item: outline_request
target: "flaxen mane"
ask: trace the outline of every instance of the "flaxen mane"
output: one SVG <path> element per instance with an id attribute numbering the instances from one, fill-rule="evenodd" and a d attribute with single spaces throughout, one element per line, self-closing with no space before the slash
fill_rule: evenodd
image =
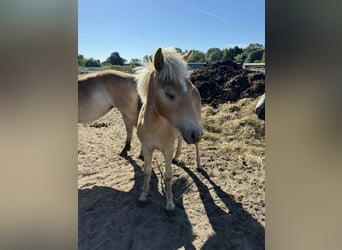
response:
<path id="1" fill-rule="evenodd" d="M 180 82 L 185 90 L 186 88 L 186 83 L 183 81 L 189 77 L 187 68 L 187 64 L 183 57 L 173 48 L 163 48 L 162 51 L 164 58 L 164 65 L 162 69 L 159 73 L 160 80 L 170 82 Z M 143 103 L 147 103 L 146 102 L 149 80 L 150 74 L 157 70 L 154 67 L 153 62 L 150 61 L 146 62 L 142 62 L 142 66 L 136 68 L 135 73 L 136 71 L 137 89 L 139 94 L 141 98 Z M 154 58 L 154 56 L 151 57 Z"/>

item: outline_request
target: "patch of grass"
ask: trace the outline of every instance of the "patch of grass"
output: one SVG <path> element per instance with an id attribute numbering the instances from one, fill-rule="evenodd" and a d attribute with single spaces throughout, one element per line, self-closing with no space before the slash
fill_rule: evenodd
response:
<path id="1" fill-rule="evenodd" d="M 222 133 L 222 129 L 220 125 L 218 124 L 216 119 L 214 118 L 206 118 L 202 120 L 202 124 L 204 129 L 205 130 L 210 133 L 214 133 L 218 134 Z"/>
<path id="2" fill-rule="evenodd" d="M 212 142 L 219 142 L 220 140 L 220 134 L 209 132 L 211 131 L 207 131 L 205 132 L 204 133 L 202 139 L 203 140 L 209 141 Z"/>
<path id="3" fill-rule="evenodd" d="M 245 159 L 240 161 L 246 164 L 257 165 L 264 163 L 265 153 L 265 122 L 257 118 L 257 116 L 254 112 L 254 108 L 258 100 L 250 98 L 245 98 L 233 104 L 220 104 L 217 110 L 209 106 L 204 106 L 202 110 L 202 124 L 204 129 L 204 133 L 202 138 L 203 144 L 210 145 L 216 144 L 223 155 L 229 153 L 230 159 L 239 161 L 241 157 Z"/>

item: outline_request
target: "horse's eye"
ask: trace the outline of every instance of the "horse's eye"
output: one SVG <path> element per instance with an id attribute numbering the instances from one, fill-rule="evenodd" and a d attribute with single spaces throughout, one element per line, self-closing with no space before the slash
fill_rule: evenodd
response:
<path id="1" fill-rule="evenodd" d="M 168 92 L 165 92 L 166 97 L 172 101 L 175 99 L 175 96 L 172 94 Z"/>

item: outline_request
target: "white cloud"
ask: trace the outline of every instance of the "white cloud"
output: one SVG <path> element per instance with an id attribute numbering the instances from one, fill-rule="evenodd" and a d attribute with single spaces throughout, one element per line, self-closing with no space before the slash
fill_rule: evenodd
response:
<path id="1" fill-rule="evenodd" d="M 177 1 L 181 4 L 188 7 L 192 8 L 192 9 L 208 16 L 210 16 L 218 19 L 222 21 L 225 21 L 225 19 L 215 14 L 210 12 L 197 7 L 189 4 L 182 1 Z"/>

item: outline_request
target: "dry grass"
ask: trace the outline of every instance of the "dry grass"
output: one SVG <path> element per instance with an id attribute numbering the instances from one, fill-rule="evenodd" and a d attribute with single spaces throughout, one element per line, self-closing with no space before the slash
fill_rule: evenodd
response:
<path id="1" fill-rule="evenodd" d="M 241 202 L 245 209 L 258 218 L 263 225 L 264 221 L 265 212 L 264 208 L 265 204 L 265 169 L 264 165 L 265 161 L 265 122 L 259 119 L 254 112 L 254 108 L 257 102 L 257 99 L 247 98 L 231 104 L 222 104 L 216 109 L 206 105 L 202 109 L 202 122 L 204 129 L 203 139 L 201 140 L 202 162 L 206 171 L 216 177 L 219 185 L 228 187 L 235 186 L 235 191 L 230 190 L 238 202 Z M 254 204 L 250 204 L 252 199 Z"/>
<path id="2" fill-rule="evenodd" d="M 209 106 L 204 106 L 202 110 L 202 120 L 204 131 L 203 140 L 208 144 L 227 144 L 228 148 L 230 145 L 234 148 L 242 148 L 247 150 L 251 149 L 253 152 L 253 145 L 259 151 L 264 151 L 265 137 L 265 122 L 258 119 L 254 111 L 256 100 L 248 98 L 249 99 L 243 99 L 233 104 L 221 104 L 217 110 Z"/>

